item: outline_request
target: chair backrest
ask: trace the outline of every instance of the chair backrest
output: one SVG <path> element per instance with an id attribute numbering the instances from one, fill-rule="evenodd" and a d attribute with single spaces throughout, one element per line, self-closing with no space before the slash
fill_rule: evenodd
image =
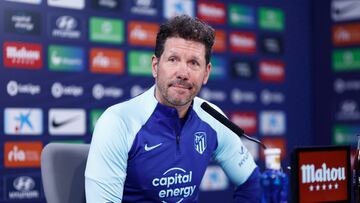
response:
<path id="1" fill-rule="evenodd" d="M 44 191 L 47 203 L 85 203 L 85 196 L 84 175 L 87 158 L 90 144 L 77 144 L 55 143 L 49 143 L 43 148 L 41 156 L 41 172 Z"/>

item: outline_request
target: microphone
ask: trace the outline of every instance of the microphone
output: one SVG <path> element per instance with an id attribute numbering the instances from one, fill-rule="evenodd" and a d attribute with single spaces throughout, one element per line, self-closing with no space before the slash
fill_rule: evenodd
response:
<path id="1" fill-rule="evenodd" d="M 249 140 L 250 140 L 259 144 L 265 149 L 267 148 L 265 145 L 258 140 L 249 136 L 245 134 L 244 130 L 239 127 L 228 119 L 227 118 L 212 107 L 206 102 L 204 102 L 201 104 L 201 108 L 206 112 L 213 117 L 218 121 L 224 125 L 235 133 L 240 137 L 242 136 Z"/>

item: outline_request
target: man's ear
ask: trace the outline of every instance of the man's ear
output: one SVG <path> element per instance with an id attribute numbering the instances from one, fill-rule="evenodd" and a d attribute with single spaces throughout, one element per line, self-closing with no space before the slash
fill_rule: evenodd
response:
<path id="1" fill-rule="evenodd" d="M 203 85 L 207 84 L 209 78 L 212 68 L 212 64 L 209 62 L 206 66 L 205 76 L 204 77 L 203 81 Z"/>
<path id="2" fill-rule="evenodd" d="M 155 79 L 157 76 L 157 69 L 159 60 L 154 54 L 152 57 L 152 68 L 151 66 L 152 70 L 152 74 Z"/>

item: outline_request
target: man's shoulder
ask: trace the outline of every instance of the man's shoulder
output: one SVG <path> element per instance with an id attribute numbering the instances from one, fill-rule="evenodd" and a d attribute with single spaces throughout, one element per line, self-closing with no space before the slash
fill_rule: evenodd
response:
<path id="1" fill-rule="evenodd" d="M 197 97 L 195 98 L 194 99 L 193 108 L 199 118 L 200 119 L 204 122 L 206 123 L 214 130 L 218 133 L 222 131 L 224 126 L 212 115 L 211 115 L 200 106 L 205 102 L 221 114 L 225 116 L 226 118 L 226 116 L 222 110 L 216 105 L 208 101 L 198 97 Z"/>
<path id="2" fill-rule="evenodd" d="M 151 92 L 151 88 L 143 93 L 135 97 L 130 99 L 113 105 L 106 109 L 107 110 L 103 113 L 108 117 L 112 117 L 115 119 L 119 119 L 123 121 L 124 122 L 135 121 L 141 119 L 141 120 L 145 119 L 151 115 L 153 111 L 156 106 L 157 102 L 153 97 L 154 97 L 152 93 Z"/>
<path id="3" fill-rule="evenodd" d="M 204 102 L 208 104 L 213 108 L 219 112 L 223 114 L 224 114 L 222 110 L 215 104 L 208 101 L 199 97 L 195 97 L 194 100 L 193 106 L 194 110 L 198 113 L 198 112 L 202 112 L 207 114 L 201 107 L 201 106 Z"/>

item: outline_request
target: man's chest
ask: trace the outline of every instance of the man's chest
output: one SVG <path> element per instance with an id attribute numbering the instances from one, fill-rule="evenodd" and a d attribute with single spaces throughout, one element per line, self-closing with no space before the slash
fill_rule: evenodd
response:
<path id="1" fill-rule="evenodd" d="M 194 199 L 197 194 L 198 188 L 202 178 L 213 152 L 216 148 L 217 142 L 215 133 L 211 131 L 207 128 L 200 125 L 188 127 L 186 131 L 181 131 L 161 129 L 143 129 L 137 136 L 129 153 L 129 158 L 127 168 L 127 172 L 126 185 L 132 188 L 145 191 L 146 195 L 167 202 L 176 202 L 183 198 L 188 199 Z"/>

